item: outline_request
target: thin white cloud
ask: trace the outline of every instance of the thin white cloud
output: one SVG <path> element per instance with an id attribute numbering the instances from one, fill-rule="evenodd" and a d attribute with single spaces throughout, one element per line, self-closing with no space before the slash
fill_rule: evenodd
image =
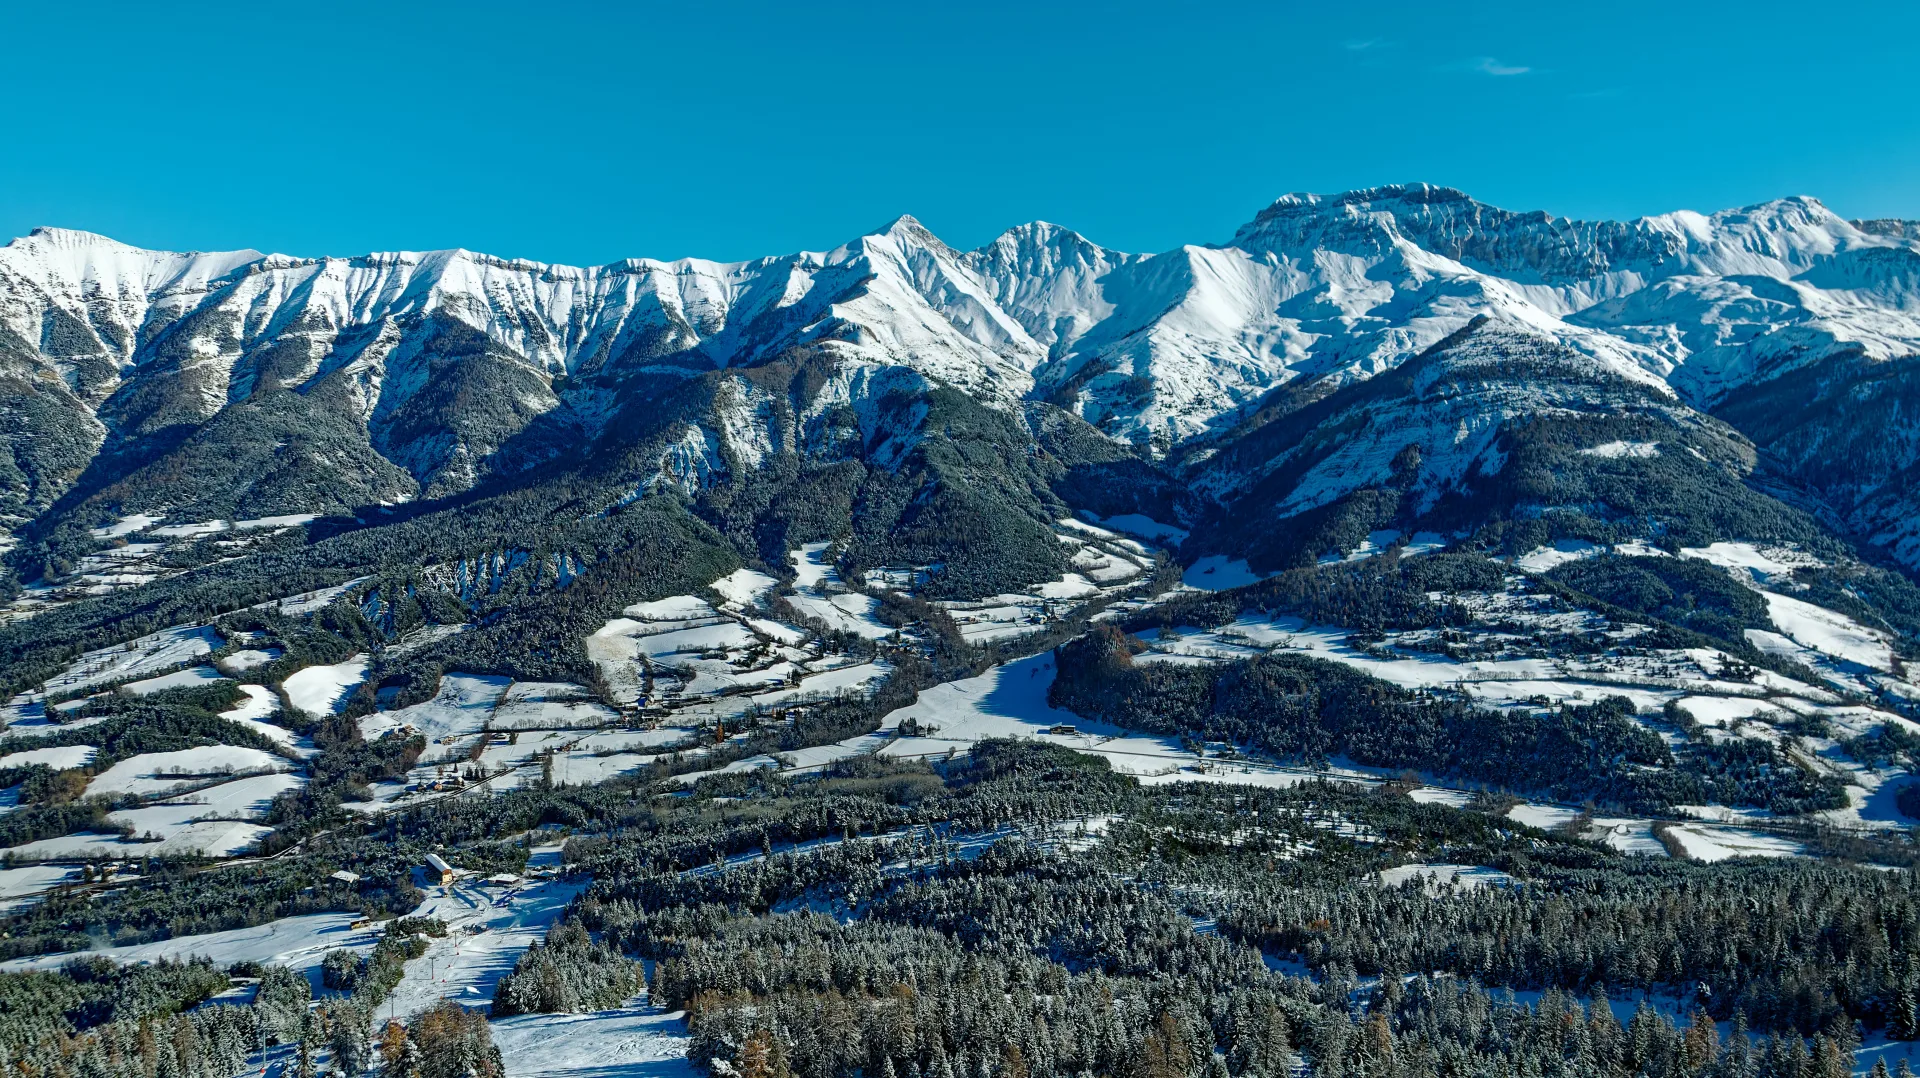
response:
<path id="1" fill-rule="evenodd" d="M 1479 73 L 1494 77 L 1510 77 L 1528 74 L 1533 69 L 1528 66 L 1506 64 L 1493 57 L 1481 57 L 1472 63 L 1471 69 Z"/>
<path id="2" fill-rule="evenodd" d="M 1376 37 L 1372 38 L 1348 40 L 1342 44 L 1346 50 L 1359 52 L 1389 47 L 1395 43 L 1385 39 Z"/>

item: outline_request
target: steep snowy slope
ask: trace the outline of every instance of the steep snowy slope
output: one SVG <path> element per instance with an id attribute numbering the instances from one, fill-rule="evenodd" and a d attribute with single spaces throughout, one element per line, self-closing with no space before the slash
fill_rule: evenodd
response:
<path id="1" fill-rule="evenodd" d="M 974 256 L 1004 304 L 1049 348 L 1049 363 L 1036 374 L 1041 388 L 1117 437 L 1165 448 L 1231 424 L 1237 412 L 1277 385 L 1305 377 L 1344 383 L 1390 369 L 1480 315 L 1668 380 L 1690 400 L 1706 406 L 1735 388 L 1844 351 L 1884 359 L 1920 351 L 1920 245 L 1901 228 L 1847 223 L 1813 199 L 1795 198 L 1709 215 L 1681 212 L 1626 222 L 1587 222 L 1497 209 L 1446 188 L 1406 184 L 1332 196 L 1287 195 L 1262 212 L 1223 247 L 1189 247 L 1143 259 L 1107 251 L 1053 225 L 1016 228 Z"/>
<path id="2" fill-rule="evenodd" d="M 833 249 L 734 263 L 636 259 L 588 269 L 500 259 L 462 250 L 306 260 L 249 251 L 186 255 L 144 251 L 85 233 L 46 228 L 0 249 L 1 510 L 7 527 L 93 526 L 135 511 L 182 519 L 320 512 L 460 493 L 494 476 L 518 473 L 653 426 L 691 378 L 797 361 L 833 393 L 809 394 L 779 433 L 772 414 L 795 404 L 738 379 L 701 418 L 624 465 L 636 490 L 661 479 L 695 491 L 768 459 L 781 436 L 794 453 L 824 458 L 902 459 L 913 439 L 871 445 L 884 393 L 950 386 L 1020 422 L 1022 401 L 1047 401 L 1075 413 L 1114 441 L 1178 463 L 1240 436 L 1249 422 L 1390 371 L 1476 320 L 1568 349 L 1656 398 L 1729 411 L 1798 377 L 1824 378 L 1838 356 L 1880 381 L 1876 365 L 1920 353 L 1920 246 L 1910 222 L 1846 222 L 1812 199 L 1792 198 L 1710 215 L 1680 212 L 1625 222 L 1580 221 L 1490 207 L 1451 189 L 1416 184 L 1278 199 L 1221 246 L 1187 246 L 1151 256 L 1114 252 L 1054 224 L 1020 225 L 975 252 L 955 252 L 910 217 Z M 1901 529 L 1906 453 L 1849 489 L 1821 491 L 1836 519 L 1920 559 Z M 1774 451 L 1756 428 L 1768 474 L 1802 487 L 1819 451 Z M 1826 418 L 1795 444 L 1829 444 L 1844 435 Z"/>
<path id="3" fill-rule="evenodd" d="M 159 437 L 161 446 L 138 446 L 135 457 L 147 458 L 232 403 L 284 388 L 324 399 L 366 428 L 368 443 L 434 494 L 464 489 L 489 471 L 488 458 L 535 418 L 559 406 L 555 377 L 675 374 L 761 361 L 790 348 L 812 344 L 853 363 L 902 364 L 993 401 L 1014 402 L 1025 394 L 1042 349 L 986 296 L 986 285 L 961 259 L 909 218 L 833 251 L 736 264 L 634 261 L 590 270 L 512 262 L 461 251 L 306 260 L 254 254 L 174 255 L 144 252 L 82 233 L 44 230 L 0 250 L 0 320 L 19 354 L 37 353 L 39 368 L 18 373 L 60 383 L 98 410 L 110 449 Z"/>

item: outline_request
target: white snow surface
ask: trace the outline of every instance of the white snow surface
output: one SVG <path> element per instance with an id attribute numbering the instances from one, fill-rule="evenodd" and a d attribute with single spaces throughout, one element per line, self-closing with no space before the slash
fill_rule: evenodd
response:
<path id="1" fill-rule="evenodd" d="M 1667 383 L 1706 403 L 1743 384 L 1850 350 L 1876 360 L 1920 351 L 1920 242 L 1906 235 L 1863 231 L 1810 197 L 1790 197 L 1708 214 L 1683 211 L 1613 223 L 1507 211 L 1443 187 L 1413 183 L 1327 195 L 1287 194 L 1254 216 L 1223 246 L 1184 245 L 1152 256 L 1117 252 L 1046 221 L 1016 226 L 974 252 L 955 251 L 909 216 L 832 248 L 733 262 L 632 258 L 593 268 L 550 265 L 459 250 L 307 258 L 247 251 L 184 254 L 144 250 L 84 232 L 42 228 L 0 249 L 0 321 L 23 341 L 40 341 L 57 322 L 132 383 L 179 375 L 156 357 L 144 327 L 210 325 L 190 340 L 207 414 L 262 388 L 246 357 L 282 341 L 307 344 L 305 363 L 282 378 L 295 391 L 342 371 L 374 382 L 382 410 L 399 409 L 432 381 L 411 328 L 452 317 L 487 337 L 492 350 L 544 375 L 571 374 L 612 354 L 639 369 L 678 370 L 659 358 L 698 357 L 701 366 L 734 367 L 802 345 L 837 358 L 847 381 L 939 380 L 1000 403 L 1062 390 L 1081 415 L 1117 440 L 1176 442 L 1224 425 L 1278 384 L 1311 377 L 1350 381 L 1392 368 L 1478 317 L 1558 341 L 1626 376 Z M 749 467 L 771 451 L 765 391 L 735 379 L 710 430 L 689 430 L 708 469 L 722 441 Z M 863 435 L 879 392 L 861 391 Z M 296 523 L 296 515 L 231 525 Z"/>
<path id="2" fill-rule="evenodd" d="M 761 601 L 778 583 L 774 578 L 754 570 L 742 568 L 710 585 L 728 602 L 742 606 L 752 605 Z"/>
<path id="3" fill-rule="evenodd" d="M 287 677 L 282 685 L 292 706 L 302 711 L 321 716 L 335 713 L 344 705 L 351 691 L 365 679 L 368 663 L 367 655 L 358 654 L 338 664 L 306 667 Z"/>
<path id="4" fill-rule="evenodd" d="M 496 729 L 558 729 L 601 726 L 618 719 L 617 713 L 593 698 L 581 687 L 565 683 L 515 682 L 507 690 L 500 705 L 494 711 L 490 726 Z"/>
<path id="5" fill-rule="evenodd" d="M 664 1012 L 638 1004 L 614 1010 L 576 1014 L 539 1014 L 515 1016 L 494 1021 L 490 1026 L 509 1078 L 698 1078 L 700 1072 L 687 1057 L 689 1042 L 682 1012 Z"/>
<path id="6" fill-rule="evenodd" d="M 1643 459 L 1655 457 L 1660 454 L 1658 442 L 1611 441 L 1603 444 L 1579 450 L 1580 454 L 1607 459 Z"/>
<path id="7" fill-rule="evenodd" d="M 1189 534 L 1187 530 L 1174 525 L 1163 523 L 1141 514 L 1119 514 L 1103 518 L 1095 516 L 1094 521 L 1106 529 L 1142 538 L 1154 542 L 1177 546 L 1185 541 Z"/>
<path id="8" fill-rule="evenodd" d="M 1892 652 L 1890 643 L 1883 633 L 1860 625 L 1845 615 L 1796 599 L 1773 592 L 1764 592 L 1770 618 L 1784 634 L 1803 647 L 1846 663 L 1883 673 L 1892 670 Z"/>
<path id="9" fill-rule="evenodd" d="M 131 826 L 134 840 L 158 839 L 170 849 L 194 849 L 211 856 L 230 856 L 249 848 L 270 829 L 253 824 L 263 817 L 275 795 L 305 786 L 304 776 L 278 774 L 237 780 L 162 803 L 120 810 L 108 815 L 109 822 Z"/>
<path id="10" fill-rule="evenodd" d="M 439 918 L 449 926 L 448 936 L 431 940 L 426 956 L 406 962 L 405 975 L 392 996 L 394 1013 L 409 1015 L 444 997 L 472 1006 L 491 1001 L 495 987 L 530 944 L 540 939 L 572 898 L 585 888 L 585 882 L 556 880 L 508 889 L 508 895 L 464 878 L 447 887 L 429 886 L 427 897 L 410 915 Z M 536 847 L 533 863 L 557 861 L 557 847 Z"/>
<path id="11" fill-rule="evenodd" d="M 176 826 L 162 821 L 167 833 L 156 841 L 143 841 L 144 835 L 137 831 L 133 839 L 123 839 L 119 834 L 83 832 L 10 847 L 6 851 L 18 859 L 131 858 L 180 855 L 230 857 L 250 850 L 273 829 L 260 824 L 217 820 Z"/>
<path id="12" fill-rule="evenodd" d="M 261 649 L 246 649 L 236 650 L 220 660 L 217 664 L 221 669 L 231 674 L 239 674 L 277 659 L 284 653 L 277 646 Z"/>
<path id="13" fill-rule="evenodd" d="M 442 677 L 436 694 L 432 699 L 394 711 L 377 712 L 360 718 L 361 737 L 374 741 L 387 732 L 409 727 L 433 742 L 448 736 L 463 736 L 480 731 L 487 725 L 497 701 L 501 700 L 511 683 L 510 678 L 494 675 L 449 674 Z"/>
<path id="14" fill-rule="evenodd" d="M 243 961 L 280 965 L 312 975 L 317 983 L 317 968 L 326 951 L 346 946 L 368 950 L 378 937 L 371 931 L 350 929 L 350 924 L 361 916 L 354 913 L 325 913 L 284 918 L 254 927 L 187 936 L 136 945 L 98 948 L 90 952 L 124 964 L 152 963 L 164 959 L 178 960 L 203 955 L 222 967 Z M 55 969 L 72 957 L 71 953 L 16 959 L 0 964 L 0 970 Z"/>
<path id="15" fill-rule="evenodd" d="M 1762 586 L 1789 581 L 1794 570 L 1801 568 L 1818 568 L 1826 565 L 1819 558 L 1789 546 L 1764 546 L 1743 542 L 1717 542 L 1704 547 L 1682 549 L 1682 556 L 1705 560 L 1726 569 L 1751 584 Z"/>
<path id="16" fill-rule="evenodd" d="M 210 666 L 196 666 L 156 677 L 130 683 L 122 686 L 122 691 L 137 696 L 143 696 L 171 689 L 192 687 L 222 680 L 225 676 Z"/>
<path id="17" fill-rule="evenodd" d="M 1514 560 L 1515 567 L 1530 572 L 1543 573 L 1564 564 L 1603 553 L 1605 548 L 1586 540 L 1572 539 L 1559 539 L 1550 545 L 1538 548 Z"/>
<path id="18" fill-rule="evenodd" d="M 212 776 L 252 771 L 281 771 L 291 767 L 285 759 L 258 749 L 224 745 L 217 745 L 167 752 L 140 754 L 116 763 L 94 777 L 88 784 L 87 795 L 124 794 L 148 796 L 169 791 L 184 783 L 201 782 Z"/>
<path id="19" fill-rule="evenodd" d="M 10 912 L 30 905 L 38 899 L 31 897 L 54 887 L 79 880 L 82 873 L 78 866 L 47 864 L 43 865 L 28 865 L 11 868 L 0 868 L 0 912 Z"/>
<path id="20" fill-rule="evenodd" d="M 106 647 L 85 653 L 60 674 L 48 680 L 46 686 L 49 694 L 65 694 L 91 686 L 134 679 L 144 674 L 190 662 L 220 647 L 224 643 L 212 626 L 192 625 L 172 628 L 137 638 L 125 644 Z"/>
<path id="21" fill-rule="evenodd" d="M 1182 579 L 1186 586 L 1202 590 L 1225 590 L 1258 582 L 1267 575 L 1254 572 L 1245 559 L 1231 559 L 1224 555 L 1209 555 L 1198 560 L 1184 571 Z"/>
<path id="22" fill-rule="evenodd" d="M 879 602 L 872 596 L 846 590 L 837 570 L 826 561 L 827 543 L 810 543 L 790 552 L 790 560 L 796 571 L 795 593 L 787 597 L 789 603 L 805 615 L 825 623 L 829 629 L 854 633 L 868 639 L 884 639 L 895 631 L 893 627 L 882 624 L 872 616 Z"/>
<path id="23" fill-rule="evenodd" d="M 41 765 L 60 770 L 85 766 L 99 752 L 95 746 L 76 745 L 39 748 L 10 753 L 0 757 L 0 769 Z"/>
<path id="24" fill-rule="evenodd" d="M 1788 839 L 1749 829 L 1689 823 L 1672 825 L 1670 831 L 1689 857 L 1701 861 L 1713 862 L 1739 857 L 1788 857 L 1800 855 L 1804 850 L 1799 844 Z"/>
<path id="25" fill-rule="evenodd" d="M 1382 884 L 1388 886 L 1399 886 L 1411 880 L 1419 880 L 1432 890 L 1454 886 L 1463 890 L 1504 884 L 1513 880 L 1510 875 L 1500 870 L 1477 866 L 1437 863 L 1422 863 L 1399 866 L 1383 870 L 1377 875 Z"/>
<path id="26" fill-rule="evenodd" d="M 244 684 L 239 687 L 246 698 L 230 710 L 220 713 L 221 717 L 233 721 L 245 721 L 263 719 L 275 713 L 279 707 L 278 697 L 267 687 L 255 684 Z"/>

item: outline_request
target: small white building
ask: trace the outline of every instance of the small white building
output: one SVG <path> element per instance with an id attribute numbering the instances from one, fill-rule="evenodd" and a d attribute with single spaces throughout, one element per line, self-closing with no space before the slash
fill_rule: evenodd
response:
<path id="1" fill-rule="evenodd" d="M 443 885 L 451 884 L 455 877 L 455 869 L 437 854 L 429 854 L 426 859 L 427 873 L 430 879 L 437 877 L 439 883 Z"/>

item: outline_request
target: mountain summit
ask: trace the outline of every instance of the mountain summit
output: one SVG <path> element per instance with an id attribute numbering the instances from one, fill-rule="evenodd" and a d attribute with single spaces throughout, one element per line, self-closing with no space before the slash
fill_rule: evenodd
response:
<path id="1" fill-rule="evenodd" d="M 1903 477 L 1920 459 L 1912 439 L 1847 450 L 1860 459 L 1843 484 L 1823 480 L 1814 446 L 1846 437 L 1805 402 L 1874 400 L 1905 409 L 1906 359 L 1920 352 L 1920 242 L 1909 222 L 1847 222 L 1812 198 L 1789 198 L 1706 215 L 1685 211 L 1627 221 L 1583 221 L 1489 206 L 1451 188 L 1409 183 L 1329 195 L 1285 194 L 1219 245 L 1190 245 L 1152 255 L 1115 252 L 1057 224 L 1020 224 L 976 251 L 955 251 L 909 215 L 836 248 L 739 262 L 629 260 L 593 268 L 549 265 L 455 250 L 303 259 L 249 251 L 182 254 L 141 250 L 86 232 L 43 228 L 0 249 L 0 403 L 12 434 L 5 496 L 16 528 L 46 516 L 185 507 L 320 512 L 459 493 L 604 440 L 637 408 L 718 372 L 740 412 L 690 435 L 670 473 L 695 486 L 776 444 L 755 370 L 805 361 L 836 387 L 831 399 L 864 415 L 903 386 L 948 387 L 1011 417 L 1041 401 L 1079 418 L 1123 451 L 1166 462 L 1196 461 L 1241 440 L 1285 401 L 1318 397 L 1390 372 L 1475 323 L 1520 334 L 1589 361 L 1610 379 L 1697 410 L 1766 418 L 1740 425 L 1817 512 L 1914 562 L 1920 548 Z M 1241 490 L 1248 476 L 1208 479 Z"/>

